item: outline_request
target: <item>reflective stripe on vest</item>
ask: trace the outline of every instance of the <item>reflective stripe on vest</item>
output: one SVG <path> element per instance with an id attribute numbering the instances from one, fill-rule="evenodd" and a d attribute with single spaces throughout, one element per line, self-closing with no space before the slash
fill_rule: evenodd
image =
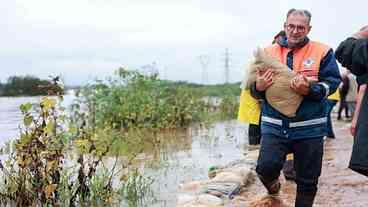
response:
<path id="1" fill-rule="evenodd" d="M 289 123 L 289 128 L 301 127 L 315 125 L 320 124 L 327 123 L 327 117 L 323 117 L 323 118 L 312 119 L 305 121 L 293 122 Z M 265 116 L 262 116 L 261 118 L 263 122 L 271 123 L 277 125 L 282 126 L 282 121 L 281 119 L 277 119 Z"/>
<path id="2" fill-rule="evenodd" d="M 270 123 L 275 124 L 281 126 L 282 126 L 282 120 L 278 119 L 270 118 L 272 117 L 262 116 L 261 119 L 261 121 Z"/>
<path id="3" fill-rule="evenodd" d="M 327 117 L 323 117 L 323 118 L 312 119 L 310 120 L 297 122 L 293 122 L 289 124 L 290 129 L 291 128 L 305 126 L 315 125 L 325 123 L 327 123 Z"/>

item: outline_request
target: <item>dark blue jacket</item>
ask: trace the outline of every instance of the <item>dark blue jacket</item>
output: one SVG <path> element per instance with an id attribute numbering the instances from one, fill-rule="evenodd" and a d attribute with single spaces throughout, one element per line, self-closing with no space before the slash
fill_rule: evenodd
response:
<path id="1" fill-rule="evenodd" d="M 327 96 L 335 92 L 341 81 L 339 70 L 332 49 L 330 49 L 320 63 L 320 67 L 318 76 L 319 80 L 318 82 L 311 84 L 309 95 L 304 96 L 303 100 L 296 113 L 296 117 L 290 118 L 285 116 L 272 107 L 265 98 L 265 92 L 261 92 L 257 91 L 254 83 L 251 88 L 251 92 L 252 96 L 259 99 L 260 98 L 265 100 L 262 105 L 261 126 L 261 134 L 273 134 L 280 137 L 291 139 L 299 139 L 312 138 L 326 136 L 327 124 Z M 289 53 L 287 57 L 287 64 L 290 69 L 293 69 L 293 54 Z M 278 44 L 283 47 L 287 47 L 287 41 L 281 40 Z M 308 37 L 300 47 L 304 47 L 309 41 Z"/>

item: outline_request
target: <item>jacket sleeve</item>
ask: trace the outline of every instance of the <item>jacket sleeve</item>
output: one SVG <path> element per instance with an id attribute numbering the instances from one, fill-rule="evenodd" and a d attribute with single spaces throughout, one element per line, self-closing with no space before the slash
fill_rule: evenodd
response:
<path id="1" fill-rule="evenodd" d="M 258 99 L 265 99 L 265 91 L 262 92 L 258 91 L 257 92 L 256 86 L 256 82 L 252 83 L 252 84 L 250 88 L 250 93 L 253 98 Z"/>
<path id="2" fill-rule="evenodd" d="M 341 78 L 338 66 L 332 50 L 331 48 L 326 55 L 322 60 L 320 64 L 319 77 L 319 81 L 315 83 L 311 84 L 310 90 L 308 95 L 305 96 L 305 98 L 315 100 L 321 100 L 325 98 L 335 92 L 339 85 L 341 81 Z"/>
<path id="3" fill-rule="evenodd" d="M 368 72 L 363 75 L 359 76 L 356 77 L 358 85 L 367 84 L 368 84 Z"/>
<path id="4" fill-rule="evenodd" d="M 363 76 L 367 74 L 368 72 L 368 39 L 356 39 L 351 37 L 341 42 L 336 51 L 336 59 L 341 63 L 343 67 L 345 67 L 350 70 L 353 74 L 359 77 L 359 76 Z"/>
<path id="5" fill-rule="evenodd" d="M 351 70 L 354 75 L 354 72 L 357 76 L 357 81 L 359 85 L 368 83 L 368 39 L 358 39 L 360 40 L 356 40 L 356 45 L 354 48 L 352 58 L 352 66 Z M 362 73 L 358 75 L 357 71 L 355 70 L 360 70 L 358 71 Z"/>

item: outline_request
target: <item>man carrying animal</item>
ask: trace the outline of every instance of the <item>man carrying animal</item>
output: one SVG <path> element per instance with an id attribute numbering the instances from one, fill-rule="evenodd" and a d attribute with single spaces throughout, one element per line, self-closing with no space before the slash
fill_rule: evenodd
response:
<path id="1" fill-rule="evenodd" d="M 303 100 L 296 112 L 295 116 L 289 117 L 284 115 L 270 105 L 265 96 L 265 91 L 274 83 L 279 81 L 273 77 L 272 67 L 257 73 L 256 81 L 251 86 L 251 93 L 253 97 L 266 100 L 262 106 L 261 122 L 262 134 L 260 154 L 258 159 L 256 171 L 260 179 L 270 194 L 278 194 L 280 188 L 279 175 L 288 153 L 294 153 L 294 164 L 296 172 L 297 193 L 295 204 L 296 207 L 311 207 L 317 192 L 317 186 L 319 177 L 321 172 L 323 149 L 323 137 L 327 135 L 327 111 L 326 102 L 329 95 L 335 92 L 341 80 L 337 64 L 332 49 L 323 44 L 309 40 L 307 36 L 311 29 L 311 13 L 305 10 L 300 10 L 292 9 L 288 11 L 284 28 L 287 35 L 275 44 L 265 48 L 267 54 L 276 58 L 282 63 L 286 65 L 298 75 L 290 80 L 290 87 L 292 91 L 303 96 Z"/>

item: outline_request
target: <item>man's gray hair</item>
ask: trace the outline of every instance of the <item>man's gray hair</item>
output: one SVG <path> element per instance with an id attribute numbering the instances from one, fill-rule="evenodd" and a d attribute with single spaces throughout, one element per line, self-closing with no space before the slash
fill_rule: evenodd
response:
<path id="1" fill-rule="evenodd" d="M 296 9 L 293 8 L 291 9 L 287 12 L 287 18 L 292 14 L 299 14 L 305 16 L 307 18 L 308 24 L 311 22 L 311 17 L 312 17 L 311 13 L 307 10 L 304 10 Z"/>

